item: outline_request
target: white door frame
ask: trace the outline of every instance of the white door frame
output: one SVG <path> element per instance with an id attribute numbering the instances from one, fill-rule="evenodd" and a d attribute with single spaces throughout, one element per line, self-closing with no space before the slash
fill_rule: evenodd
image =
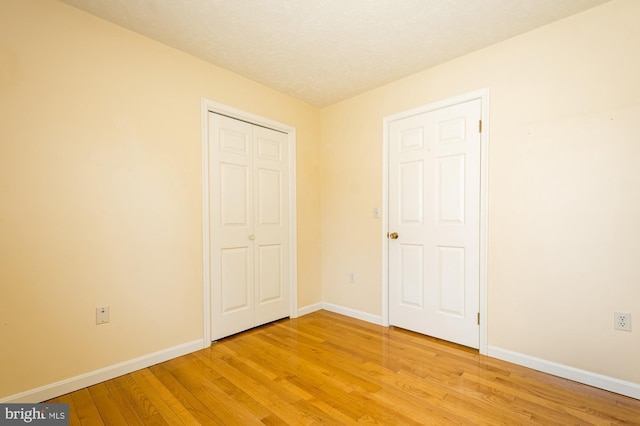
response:
<path id="1" fill-rule="evenodd" d="M 296 129 L 291 126 L 226 105 L 202 98 L 201 105 L 202 141 L 202 210 L 203 240 L 203 296 L 204 300 L 203 317 L 203 349 L 211 346 L 211 296 L 210 257 L 210 235 L 209 212 L 210 207 L 209 192 L 209 154 L 208 145 L 209 123 L 208 116 L 209 112 L 216 113 L 264 127 L 280 131 L 288 135 L 289 161 L 289 191 L 290 245 L 290 267 L 289 271 L 290 293 L 290 305 L 289 316 L 293 318 L 297 317 L 297 253 L 296 190 Z"/>
<path id="2" fill-rule="evenodd" d="M 389 250 L 389 242 L 387 236 L 388 228 L 388 201 L 389 197 L 388 188 L 389 178 L 388 174 L 389 146 L 389 124 L 393 121 L 477 99 L 481 100 L 481 110 L 482 130 L 481 135 L 480 168 L 480 265 L 479 288 L 480 333 L 479 352 L 484 355 L 488 353 L 487 300 L 487 246 L 488 224 L 488 165 L 489 143 L 489 88 L 479 90 L 391 115 L 383 118 L 383 166 L 382 233 L 382 322 L 384 326 L 389 326 L 389 272 L 388 268 Z"/>

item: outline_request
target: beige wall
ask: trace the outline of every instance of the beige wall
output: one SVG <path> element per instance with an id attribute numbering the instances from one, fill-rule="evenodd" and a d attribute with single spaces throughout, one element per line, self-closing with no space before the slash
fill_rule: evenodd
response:
<path id="1" fill-rule="evenodd" d="M 255 83 L 52 0 L 3 0 L 0 4 L 0 326 L 0 398 L 194 340 L 202 337 L 200 101 L 203 97 L 297 127 L 299 307 L 326 302 L 374 315 L 381 315 L 381 220 L 372 218 L 372 208 L 382 206 L 382 117 L 484 87 L 490 87 L 489 345 L 639 383 L 640 342 L 636 334 L 612 331 L 612 311 L 640 312 L 640 272 L 635 265 L 640 251 L 639 150 L 640 118 L 640 30 L 634 19 L 640 15 L 640 3 L 634 0 L 618 0 L 386 86 L 320 111 Z M 103 327 L 94 325 L 94 308 L 109 303 L 112 321 Z M 357 284 L 347 283 L 350 270 L 357 274 Z"/>
<path id="2" fill-rule="evenodd" d="M 640 384 L 638 322 L 640 315 L 640 220 L 640 47 L 640 2 L 633 0 L 615 1 L 393 83 L 322 110 L 322 264 L 324 301 L 374 315 L 381 315 L 381 221 L 372 217 L 372 208 L 382 204 L 382 121 L 384 116 L 486 87 L 490 88 L 490 149 L 488 286 L 488 345 Z M 629 333 L 612 330 L 614 309 L 634 313 L 636 331 Z M 348 283 L 349 271 L 357 273 L 358 283 Z"/>
<path id="3" fill-rule="evenodd" d="M 320 302 L 320 193 L 319 110 L 310 106 L 53 0 L 2 0 L 0 6 L 0 398 L 201 338 L 203 334 L 201 190 L 201 97 L 206 98 L 294 126 L 297 130 L 299 306 Z M 105 304 L 111 306 L 111 323 L 95 326 L 95 307 Z"/>

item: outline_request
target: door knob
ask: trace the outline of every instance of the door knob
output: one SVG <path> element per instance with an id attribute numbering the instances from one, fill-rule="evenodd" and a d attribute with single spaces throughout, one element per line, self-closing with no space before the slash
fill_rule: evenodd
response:
<path id="1" fill-rule="evenodd" d="M 398 239 L 398 235 L 399 236 L 397 232 L 393 232 L 389 234 L 389 238 L 392 239 Z"/>

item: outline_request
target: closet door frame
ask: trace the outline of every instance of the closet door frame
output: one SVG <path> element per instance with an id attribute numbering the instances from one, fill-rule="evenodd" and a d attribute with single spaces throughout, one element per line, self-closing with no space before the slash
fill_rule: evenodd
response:
<path id="1" fill-rule="evenodd" d="M 296 149 L 296 129 L 292 126 L 263 117 L 207 99 L 203 98 L 201 103 L 202 185 L 203 274 L 203 349 L 211 346 L 211 311 L 210 240 L 210 234 L 209 213 L 210 209 L 209 184 L 209 153 L 208 144 L 209 126 L 208 113 L 215 113 L 220 114 L 256 125 L 273 129 L 287 134 L 289 154 L 289 204 L 287 213 L 289 214 L 289 248 L 290 266 L 288 271 L 290 287 L 289 292 L 289 315 L 291 319 L 297 317 L 297 257 L 296 184 Z"/>

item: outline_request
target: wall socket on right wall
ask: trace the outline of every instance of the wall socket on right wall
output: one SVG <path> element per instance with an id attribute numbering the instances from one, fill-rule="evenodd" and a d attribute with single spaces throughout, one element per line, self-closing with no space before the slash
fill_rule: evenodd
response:
<path id="1" fill-rule="evenodd" d="M 627 331 L 631 332 L 631 314 L 622 312 L 614 312 L 614 328 L 617 330 Z"/>

